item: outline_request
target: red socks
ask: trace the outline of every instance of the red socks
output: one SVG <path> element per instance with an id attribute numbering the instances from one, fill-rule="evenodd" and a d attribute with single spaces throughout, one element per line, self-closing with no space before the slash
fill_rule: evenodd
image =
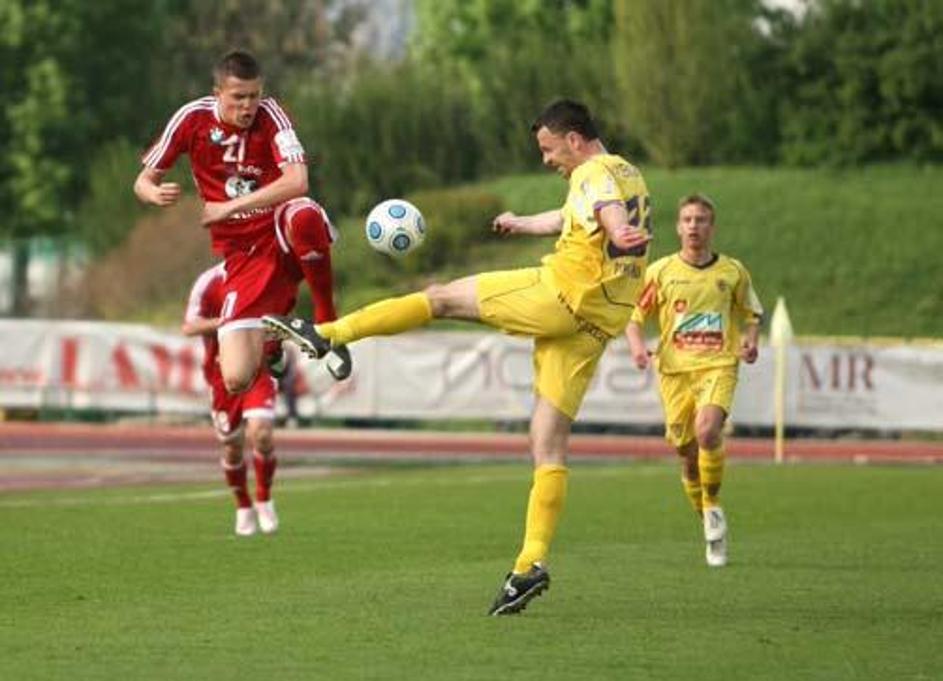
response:
<path id="1" fill-rule="evenodd" d="M 287 237 L 311 293 L 313 304 L 313 318 L 316 323 L 336 320 L 336 314 L 333 297 L 333 276 L 330 251 L 333 240 L 332 228 L 329 219 L 321 207 L 311 200 L 300 204 L 287 212 Z"/>
<path id="2" fill-rule="evenodd" d="M 244 461 L 237 466 L 232 466 L 224 460 L 221 463 L 227 483 L 234 494 L 238 508 L 248 508 L 252 506 L 252 502 L 247 490 L 247 468 Z"/>
<path id="3" fill-rule="evenodd" d="M 266 458 L 262 456 L 259 452 L 254 452 L 253 461 L 256 478 L 256 500 L 260 502 L 270 501 L 271 489 L 277 465 L 277 460 L 274 454 Z M 242 471 L 245 472 L 245 466 Z"/>

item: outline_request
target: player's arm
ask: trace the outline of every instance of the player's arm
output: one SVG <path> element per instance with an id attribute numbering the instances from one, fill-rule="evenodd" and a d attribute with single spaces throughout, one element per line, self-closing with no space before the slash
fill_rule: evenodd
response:
<path id="1" fill-rule="evenodd" d="M 752 284 L 752 279 L 749 272 L 737 261 L 741 274 L 735 293 L 736 304 L 744 323 L 744 330 L 741 338 L 740 349 L 740 357 L 747 363 L 754 363 L 758 356 L 758 343 L 760 326 L 764 313 L 762 305 Z"/>
<path id="2" fill-rule="evenodd" d="M 628 323 L 625 332 L 629 347 L 630 354 L 635 365 L 638 369 L 643 370 L 647 368 L 650 360 L 650 356 L 645 344 L 643 323 L 633 320 Z"/>
<path id="3" fill-rule="evenodd" d="M 224 202 L 207 202 L 204 206 L 202 222 L 205 225 L 227 219 L 234 214 L 265 207 L 276 205 L 294 198 L 306 195 L 308 191 L 308 174 L 307 165 L 303 163 L 286 163 L 281 167 L 282 173 L 279 178 L 255 191 Z"/>
<path id="4" fill-rule="evenodd" d="M 551 235 L 558 234 L 562 231 L 563 223 L 562 211 L 558 209 L 536 214 L 523 216 L 510 212 L 502 213 L 493 219 L 492 230 L 502 235 L 518 234 L 541 235 Z"/>
<path id="5" fill-rule="evenodd" d="M 220 318 L 213 318 L 194 317 L 185 319 L 181 326 L 181 330 L 184 335 L 190 337 L 204 335 L 215 335 L 220 325 Z"/>
<path id="6" fill-rule="evenodd" d="M 759 319 L 747 323 L 741 339 L 740 357 L 746 362 L 751 364 L 755 362 L 758 357 Z"/>
<path id="7" fill-rule="evenodd" d="M 638 215 L 631 216 L 626 208 L 626 204 L 620 201 L 608 201 L 596 208 L 597 221 L 605 230 L 611 243 L 621 250 L 628 250 L 646 244 L 653 237 L 644 227 L 639 224 Z"/>
<path id="8" fill-rule="evenodd" d="M 133 187 L 135 195 L 143 203 L 163 207 L 172 205 L 179 200 L 181 193 L 180 184 L 171 182 L 163 182 L 165 171 L 155 168 L 144 166 L 137 177 Z"/>

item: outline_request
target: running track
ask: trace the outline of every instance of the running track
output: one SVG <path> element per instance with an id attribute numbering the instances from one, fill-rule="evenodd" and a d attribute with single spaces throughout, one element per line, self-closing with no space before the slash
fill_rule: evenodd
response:
<path id="1" fill-rule="evenodd" d="M 51 424 L 22 422 L 0 422 L 0 490 L 73 487 L 216 479 L 218 446 L 209 426 Z M 283 471 L 291 476 L 323 472 L 331 461 L 425 460 L 430 461 L 477 460 L 527 460 L 527 436 L 523 434 L 327 429 L 293 430 L 280 429 L 275 437 Z M 821 440 L 795 439 L 786 442 L 785 457 L 786 462 L 914 463 L 923 464 L 943 463 L 943 442 Z M 573 435 L 570 455 L 575 459 L 616 460 L 664 458 L 674 457 L 665 441 L 659 437 L 599 435 Z M 758 461 L 773 461 L 772 439 L 730 438 L 727 443 L 731 458 Z"/>

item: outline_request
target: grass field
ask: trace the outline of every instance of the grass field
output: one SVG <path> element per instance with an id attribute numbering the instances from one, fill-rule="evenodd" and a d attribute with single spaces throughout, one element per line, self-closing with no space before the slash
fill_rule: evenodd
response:
<path id="1" fill-rule="evenodd" d="M 943 679 L 943 579 L 943 467 L 731 466 L 725 497 L 731 524 L 731 565 L 721 571 L 705 568 L 698 528 L 678 489 L 676 469 L 668 464 L 580 464 L 573 467 L 568 507 L 552 555 L 553 588 L 518 617 L 488 618 L 484 613 L 517 547 L 530 471 L 523 464 L 347 469 L 324 479 L 288 481 L 279 490 L 283 530 L 276 536 L 238 539 L 230 535 L 231 505 L 217 485 L 11 494 L 1 499 L 0 658 L 5 679 L 486 679 Z"/>

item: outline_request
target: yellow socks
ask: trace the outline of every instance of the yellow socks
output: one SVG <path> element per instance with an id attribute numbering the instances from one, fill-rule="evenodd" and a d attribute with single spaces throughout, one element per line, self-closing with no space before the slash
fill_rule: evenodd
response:
<path id="1" fill-rule="evenodd" d="M 534 562 L 542 562 L 546 559 L 564 504 L 566 494 L 568 471 L 564 465 L 542 465 L 535 468 L 532 488 L 530 493 L 526 519 L 526 527 L 523 547 L 515 563 L 513 571 L 519 574 L 527 573 Z"/>
<path id="2" fill-rule="evenodd" d="M 682 475 L 681 481 L 684 491 L 695 512 L 700 514 L 703 508 L 702 495 L 702 488 L 700 480 L 690 480 Z"/>
<path id="3" fill-rule="evenodd" d="M 409 295 L 384 300 L 364 307 L 333 322 L 318 324 L 316 328 L 319 334 L 331 340 L 333 345 L 345 345 L 366 337 L 382 335 L 394 335 L 426 324 L 432 317 L 430 302 L 424 293 L 415 293 Z"/>
<path id="4" fill-rule="evenodd" d="M 719 505 L 717 499 L 723 478 L 725 458 L 725 453 L 723 444 L 713 450 L 699 449 L 698 454 L 698 465 L 702 490 L 703 507 L 711 507 Z"/>

